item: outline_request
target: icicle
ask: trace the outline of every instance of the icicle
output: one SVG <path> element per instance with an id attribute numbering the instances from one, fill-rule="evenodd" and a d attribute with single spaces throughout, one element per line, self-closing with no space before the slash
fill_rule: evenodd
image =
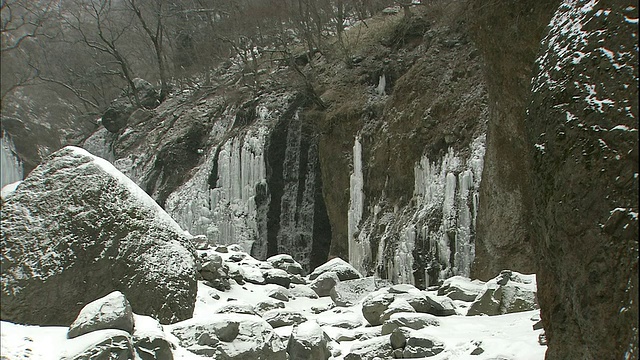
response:
<path id="1" fill-rule="evenodd" d="M 4 131 L 0 139 L 0 160 L 1 168 L 0 189 L 6 185 L 23 179 L 23 165 L 17 154 L 13 141 Z"/>

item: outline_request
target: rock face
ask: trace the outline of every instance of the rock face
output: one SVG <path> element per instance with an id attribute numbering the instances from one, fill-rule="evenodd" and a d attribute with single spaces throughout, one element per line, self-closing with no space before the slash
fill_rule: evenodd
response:
<path id="1" fill-rule="evenodd" d="M 196 292 L 196 265 L 192 246 L 182 230 L 149 196 L 107 162 L 78 148 L 67 147 L 52 155 L 47 162 L 35 169 L 5 201 L 2 208 L 2 278 L 1 315 L 3 319 L 24 323 L 69 325 L 84 305 L 115 290 L 125 293 L 135 313 L 155 316 L 163 323 L 173 322 L 189 318 L 193 314 Z"/>
<path id="2" fill-rule="evenodd" d="M 638 172 L 638 5 L 636 1 L 565 1 L 555 12 L 537 59 L 527 120 L 528 140 L 527 147 L 533 154 L 531 190 L 535 195 L 533 224 L 535 231 L 533 242 L 539 263 L 538 284 L 541 315 L 548 343 L 547 360 L 563 359 L 638 358 Z"/>
<path id="3" fill-rule="evenodd" d="M 480 186 L 475 251 L 475 259 L 470 277 L 486 281 L 505 268 L 525 273 L 535 273 L 537 269 L 532 244 L 533 239 L 529 225 L 531 204 L 528 177 L 530 170 L 528 154 L 529 148 L 522 140 L 526 138 L 525 119 L 530 90 L 530 81 L 533 75 L 534 63 L 546 27 L 560 1 L 556 0 L 543 0 L 535 2 L 506 3 L 501 1 L 489 3 L 470 2 L 469 14 L 470 34 L 484 58 L 486 78 L 490 108 L 482 182 Z M 503 24 L 514 24 L 508 27 Z"/>

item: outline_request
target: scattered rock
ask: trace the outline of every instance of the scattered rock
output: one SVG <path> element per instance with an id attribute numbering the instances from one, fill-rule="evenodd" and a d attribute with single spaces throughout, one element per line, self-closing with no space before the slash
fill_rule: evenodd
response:
<path id="1" fill-rule="evenodd" d="M 125 331 L 131 334 L 134 328 L 134 319 L 131 307 L 125 296 L 120 291 L 115 291 L 102 298 L 96 300 L 86 305 L 80 312 L 77 318 L 70 326 L 67 335 L 69 339 L 97 330 L 106 329 L 117 329 Z"/>
<path id="2" fill-rule="evenodd" d="M 340 281 L 336 273 L 332 272 L 325 272 L 318 276 L 315 280 L 310 283 L 310 287 L 316 292 L 319 297 L 330 296 L 331 290 L 336 284 Z"/>
<path id="3" fill-rule="evenodd" d="M 104 329 L 88 333 L 69 340 L 65 345 L 65 348 L 61 355 L 61 360 L 76 360 L 99 359 L 134 359 L 134 350 L 131 335 L 125 331 L 113 329 Z"/>
<path id="4" fill-rule="evenodd" d="M 482 292 L 471 305 L 467 313 L 468 316 L 478 315 L 482 314 L 489 315 L 496 315 L 537 309 L 537 298 L 535 275 L 525 275 L 506 270 L 497 277 L 487 282 Z"/>
<path id="5" fill-rule="evenodd" d="M 291 297 L 290 293 L 288 289 L 280 288 L 276 288 L 271 290 L 266 293 L 268 297 L 279 300 L 284 301 L 288 301 Z"/>
<path id="6" fill-rule="evenodd" d="M 218 255 L 213 253 L 209 255 L 208 260 L 202 265 L 200 272 L 203 279 L 207 281 L 211 287 L 221 291 L 225 291 L 230 289 L 229 276 L 229 268 L 227 264 L 224 264 L 222 258 Z"/>
<path id="7" fill-rule="evenodd" d="M 301 323 L 307 321 L 306 317 L 298 312 L 292 310 L 284 309 L 276 309 L 265 312 L 261 317 L 270 324 L 274 328 L 292 325 Z"/>
<path id="8" fill-rule="evenodd" d="M 262 301 L 256 304 L 255 308 L 254 309 L 257 314 L 261 316 L 266 312 L 270 310 L 278 309 L 282 309 L 286 307 L 285 306 L 284 302 L 280 301 L 276 301 L 275 299 L 267 299 L 269 300 Z"/>
<path id="9" fill-rule="evenodd" d="M 407 340 L 411 335 L 410 330 L 406 328 L 395 328 L 390 334 L 390 342 L 392 349 L 403 349 L 406 345 Z"/>
<path id="10" fill-rule="evenodd" d="M 316 299 L 320 297 L 317 294 L 310 286 L 306 285 L 296 285 L 289 289 L 290 294 L 295 297 L 307 297 L 305 298 Z"/>
<path id="11" fill-rule="evenodd" d="M 253 306 L 247 303 L 238 301 L 234 301 L 234 302 L 226 304 L 219 308 L 214 311 L 214 313 L 219 314 L 231 314 L 235 313 L 239 314 L 258 315 L 255 310 Z"/>
<path id="12" fill-rule="evenodd" d="M 403 294 L 413 292 L 417 292 L 421 291 L 414 286 L 410 284 L 397 284 L 391 286 L 388 291 L 390 293 L 399 294 Z"/>
<path id="13" fill-rule="evenodd" d="M 347 307 L 356 304 L 366 296 L 376 290 L 375 286 L 374 277 L 368 277 L 366 278 L 356 279 L 337 282 L 330 290 L 329 293 L 333 301 L 339 306 Z M 322 275 L 315 280 L 321 279 Z"/>
<path id="14" fill-rule="evenodd" d="M 392 294 L 377 292 L 365 297 L 362 304 L 362 312 L 364 317 L 370 324 L 374 326 L 382 324 L 381 317 L 383 313 L 387 310 L 390 304 L 394 301 L 394 297 Z"/>
<path id="15" fill-rule="evenodd" d="M 329 338 L 316 321 L 306 321 L 294 327 L 288 343 L 287 350 L 290 359 L 321 360 L 327 360 L 332 355 L 328 347 Z"/>
<path id="16" fill-rule="evenodd" d="M 312 280 L 316 279 L 320 275 L 326 272 L 330 271 L 335 273 L 341 281 L 356 279 L 363 277 L 355 268 L 345 261 L 339 258 L 335 258 L 318 267 L 309 275 L 309 279 Z"/>
<path id="17" fill-rule="evenodd" d="M 438 290 L 438 295 L 442 296 L 446 296 L 454 300 L 458 300 L 471 302 L 475 300 L 476 298 L 483 290 L 485 283 L 479 280 L 474 280 L 472 281 L 468 278 L 460 276 L 455 276 L 445 280 L 442 286 Z"/>
<path id="18" fill-rule="evenodd" d="M 268 323 L 259 317 L 253 315 L 239 314 L 215 314 L 195 319 L 190 319 L 175 326 L 171 331 L 178 339 L 181 345 L 191 352 L 199 355 L 212 357 L 216 359 L 241 359 L 286 360 L 285 344 L 276 334 Z"/>
<path id="19" fill-rule="evenodd" d="M 274 268 L 283 270 L 292 275 L 303 275 L 303 269 L 301 265 L 293 259 L 290 255 L 286 254 L 279 254 L 268 258 L 267 262 L 271 264 Z"/>
<path id="20" fill-rule="evenodd" d="M 210 245 L 208 239 L 205 235 L 195 235 L 191 240 L 196 250 L 205 250 L 209 249 Z"/>
<path id="21" fill-rule="evenodd" d="M 421 358 L 434 356 L 445 350 L 445 346 L 443 342 L 431 336 L 413 333 L 407 340 L 403 353 L 404 358 Z"/>
<path id="22" fill-rule="evenodd" d="M 344 360 L 372 360 L 376 358 L 387 359 L 391 358 L 393 349 L 391 347 L 389 336 L 379 336 L 365 340 L 356 342 L 351 348 L 348 354 L 344 358 Z"/>
<path id="23" fill-rule="evenodd" d="M 134 346 L 138 356 L 142 360 L 173 360 L 173 354 L 172 350 L 173 346 L 167 339 L 162 327 L 158 321 L 148 316 L 138 315 L 134 314 L 135 324 L 133 339 Z"/>
<path id="24" fill-rule="evenodd" d="M 215 248 L 215 250 L 216 252 L 221 253 L 228 253 L 229 251 L 227 247 L 227 246 L 220 245 Z"/>
<path id="25" fill-rule="evenodd" d="M 363 326 L 363 320 L 362 315 L 350 310 L 348 310 L 343 312 L 336 314 L 332 312 L 327 314 L 326 316 L 321 316 L 317 321 L 323 326 L 329 326 L 346 329 L 354 329 Z"/>
<path id="26" fill-rule="evenodd" d="M 276 284 L 288 288 L 291 282 L 290 276 L 286 271 L 279 269 L 270 269 L 263 272 L 264 277 L 265 279 L 265 283 L 270 284 Z"/>
<path id="27" fill-rule="evenodd" d="M 246 258 L 248 254 L 244 253 L 234 253 L 229 256 L 229 260 L 232 262 L 240 262 Z"/>
<path id="28" fill-rule="evenodd" d="M 431 326 L 440 326 L 440 321 L 434 315 L 417 313 L 397 313 L 390 316 L 390 318 L 383 323 L 381 331 L 382 335 L 390 334 L 395 328 L 404 327 L 416 330 Z"/>
<path id="29" fill-rule="evenodd" d="M 380 318 L 379 323 L 383 323 L 390 318 L 393 314 L 400 313 L 415 312 L 414 308 L 405 300 L 400 298 L 396 298 L 388 307 L 381 315 Z"/>

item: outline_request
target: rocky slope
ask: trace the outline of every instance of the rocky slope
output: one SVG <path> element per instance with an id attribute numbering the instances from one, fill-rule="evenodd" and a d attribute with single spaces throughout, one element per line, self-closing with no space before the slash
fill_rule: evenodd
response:
<path id="1" fill-rule="evenodd" d="M 400 14 L 370 20 L 371 36 L 355 43 L 348 60 L 331 55 L 319 56 L 302 70 L 315 79 L 314 89 L 296 87 L 300 77 L 289 69 L 268 67 L 269 74 L 257 86 L 237 86 L 238 70 L 233 66 L 219 70 L 220 83 L 213 89 L 190 89 L 170 99 L 154 110 L 136 110 L 115 134 L 102 128 L 84 143 L 84 148 L 108 159 L 156 199 L 185 229 L 196 235 L 205 235 L 214 243 L 240 243 L 246 251 L 261 259 L 287 250 L 308 271 L 332 256 L 344 256 L 362 272 L 401 282 L 414 283 L 423 288 L 453 274 L 469 275 L 473 258 L 479 182 L 482 173 L 487 107 L 479 54 L 468 37 L 462 2 L 449 6 L 435 6 L 419 13 L 407 23 Z M 314 101 L 309 90 L 323 102 Z"/>

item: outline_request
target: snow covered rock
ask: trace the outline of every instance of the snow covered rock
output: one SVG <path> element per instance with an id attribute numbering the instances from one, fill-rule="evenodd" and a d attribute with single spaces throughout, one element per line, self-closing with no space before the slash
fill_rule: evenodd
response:
<path id="1" fill-rule="evenodd" d="M 136 353 L 141 360 L 173 360 L 173 354 L 172 350 L 173 346 L 168 340 L 159 322 L 151 317 L 134 314 L 135 324 L 133 335 L 133 341 Z"/>
<path id="2" fill-rule="evenodd" d="M 444 351 L 445 347 L 443 342 L 429 335 L 419 334 L 419 335 L 413 332 L 406 342 L 403 353 L 403 358 L 421 358 L 434 356 Z"/>
<path id="3" fill-rule="evenodd" d="M 247 303 L 240 301 L 235 301 L 228 303 L 217 309 L 214 313 L 219 314 L 240 314 L 257 315 L 256 311 L 255 311 L 253 306 Z"/>
<path id="4" fill-rule="evenodd" d="M 383 323 L 389 319 L 392 315 L 398 313 L 415 312 L 415 309 L 405 300 L 400 298 L 396 298 L 381 315 L 379 322 Z"/>
<path id="5" fill-rule="evenodd" d="M 292 286 L 289 290 L 290 294 L 295 297 L 304 297 L 312 299 L 317 299 L 318 297 L 317 293 L 309 286 L 307 285 L 298 284 L 296 285 L 292 285 Z"/>
<path id="6" fill-rule="evenodd" d="M 364 317 L 370 324 L 374 326 L 383 324 L 381 318 L 383 314 L 389 307 L 389 305 L 395 300 L 394 295 L 383 292 L 378 292 L 369 295 L 363 300 L 362 307 L 362 312 Z"/>
<path id="7" fill-rule="evenodd" d="M 255 312 L 259 315 L 261 316 L 266 312 L 270 310 L 278 309 L 282 309 L 286 307 L 285 306 L 284 302 L 275 300 L 276 299 L 267 299 L 256 304 L 254 308 Z"/>
<path id="8" fill-rule="evenodd" d="M 261 317 L 266 321 L 274 328 L 285 326 L 297 324 L 307 321 L 307 318 L 299 312 L 287 309 L 276 309 L 265 312 Z"/>
<path id="9" fill-rule="evenodd" d="M 438 295 L 442 296 L 446 296 L 454 300 L 458 300 L 470 302 L 475 300 L 478 295 L 483 292 L 484 282 L 477 280 L 472 281 L 468 278 L 461 276 L 455 276 L 445 280 L 442 286 L 438 290 Z"/>
<path id="10" fill-rule="evenodd" d="M 287 301 L 291 298 L 291 294 L 289 290 L 281 287 L 277 287 L 275 288 L 270 290 L 265 294 L 269 297 L 274 299 L 283 301 Z"/>
<path id="11" fill-rule="evenodd" d="M 328 311 L 317 319 L 317 320 L 321 326 L 330 326 L 338 328 L 347 329 L 354 329 L 363 326 L 363 318 L 361 314 L 350 309 L 335 308 L 331 311 Z"/>
<path id="12" fill-rule="evenodd" d="M 340 282 L 340 281 L 336 273 L 332 271 L 330 271 L 321 274 L 313 280 L 310 284 L 311 289 L 313 289 L 317 294 L 320 297 L 330 296 L 331 290 L 336 284 Z"/>
<path id="13" fill-rule="evenodd" d="M 428 314 L 414 313 L 408 312 L 410 313 L 396 313 L 391 315 L 388 320 L 385 321 L 382 326 L 381 333 L 384 335 L 392 333 L 395 328 L 404 327 L 416 330 L 431 326 L 439 326 L 440 322 L 434 315 Z"/>
<path id="14" fill-rule="evenodd" d="M 131 335 L 125 331 L 113 329 L 105 329 L 99 330 L 71 339 L 64 344 L 64 349 L 61 354 L 61 360 L 76 360 L 99 359 L 134 359 L 134 350 Z"/>
<path id="15" fill-rule="evenodd" d="M 416 312 L 432 314 L 438 316 L 447 316 L 457 314 L 455 305 L 450 298 L 443 296 L 437 296 L 425 293 L 426 292 L 411 292 L 413 293 L 399 294 L 398 296 L 408 301 L 410 305 L 414 308 Z"/>
<path id="16" fill-rule="evenodd" d="M 136 313 L 155 316 L 164 324 L 192 317 L 196 293 L 196 273 L 195 250 L 183 230 L 143 191 L 108 162 L 76 147 L 66 147 L 52 155 L 30 174 L 2 206 L 2 291 L 0 311 L 2 319 L 23 323 L 69 325 L 84 305 L 116 289 L 124 293 Z"/>
<path id="17" fill-rule="evenodd" d="M 335 258 L 330 260 L 324 264 L 319 266 L 309 275 L 309 279 L 312 280 L 316 279 L 320 275 L 326 272 L 330 271 L 335 273 L 341 281 L 356 279 L 363 277 L 355 268 L 345 261 L 339 258 Z"/>
<path id="18" fill-rule="evenodd" d="M 375 358 L 386 359 L 392 358 L 392 348 L 390 342 L 389 336 L 377 336 L 360 342 L 356 342 L 351 348 L 348 354 L 344 358 L 344 360 L 374 360 Z"/>
<path id="19" fill-rule="evenodd" d="M 316 321 L 306 321 L 294 327 L 288 343 L 287 350 L 290 359 L 321 360 L 327 360 L 331 355 L 328 345 L 330 340 L 326 333 L 325 333 Z"/>
<path id="20" fill-rule="evenodd" d="M 537 292 L 535 275 L 525 275 L 507 270 L 503 270 L 500 275 L 486 283 L 484 290 L 471 305 L 467 313 L 468 316 L 479 315 L 483 314 L 488 315 L 496 315 L 537 309 Z"/>
<path id="21" fill-rule="evenodd" d="M 210 286 L 218 290 L 223 291 L 230 289 L 229 276 L 229 267 L 223 261 L 219 254 L 212 253 L 208 253 L 206 262 L 203 263 L 200 272 L 201 277 L 208 282 Z"/>
<path id="22" fill-rule="evenodd" d="M 286 360 L 285 344 L 276 334 L 268 323 L 258 316 L 242 314 L 215 314 L 187 320 L 178 324 L 173 325 L 172 334 L 178 338 L 181 345 L 189 351 L 199 355 L 211 357 L 215 359 L 231 359 Z"/>
<path id="23" fill-rule="evenodd" d="M 337 306 L 345 306 L 343 307 L 352 306 L 369 294 L 376 290 L 374 279 L 373 277 L 368 277 L 364 278 L 337 282 L 330 290 L 330 296 Z"/>
<path id="24" fill-rule="evenodd" d="M 303 275 L 303 269 L 301 265 L 293 259 L 294 258 L 287 254 L 279 254 L 268 258 L 267 260 L 274 268 L 283 270 L 292 275 Z"/>
<path id="25" fill-rule="evenodd" d="M 265 279 L 265 283 L 270 284 L 276 284 L 288 288 L 291 282 L 291 279 L 289 275 L 286 271 L 279 269 L 271 269 L 263 272 L 263 273 Z"/>
<path id="26" fill-rule="evenodd" d="M 134 319 L 131 307 L 125 296 L 120 291 L 115 291 L 102 298 L 96 300 L 88 304 L 82 309 L 74 322 L 70 325 L 68 333 L 68 338 L 73 338 L 96 330 L 107 329 L 117 329 L 125 331 L 131 334 L 134 328 Z"/>

